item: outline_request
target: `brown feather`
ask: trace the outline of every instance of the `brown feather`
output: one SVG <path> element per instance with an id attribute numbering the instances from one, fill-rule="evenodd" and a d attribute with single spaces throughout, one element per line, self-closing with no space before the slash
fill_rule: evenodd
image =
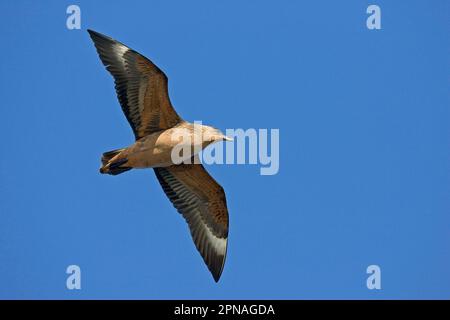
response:
<path id="1" fill-rule="evenodd" d="M 223 189 L 208 173 L 201 164 L 184 164 L 163 168 L 155 168 L 155 173 L 164 191 L 177 210 L 181 213 L 188 223 L 192 237 L 196 246 L 216 281 L 218 281 L 221 275 L 225 261 L 229 222 L 225 194 Z"/>
<path id="2" fill-rule="evenodd" d="M 117 95 L 123 111 L 133 130 L 136 140 L 154 132 L 170 128 L 183 121 L 176 112 L 171 104 L 168 93 L 168 81 L 167 77 L 152 61 L 121 43 L 111 38 L 94 31 L 88 30 L 102 62 L 114 78 L 116 91 Z"/>

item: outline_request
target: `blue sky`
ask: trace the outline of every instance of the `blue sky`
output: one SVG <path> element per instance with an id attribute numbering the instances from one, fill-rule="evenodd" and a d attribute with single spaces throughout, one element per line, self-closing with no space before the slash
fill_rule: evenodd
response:
<path id="1" fill-rule="evenodd" d="M 0 70 L 2 93 L 0 131 L 0 298 L 63 299 L 93 298 L 152 299 L 309 299 L 450 298 L 450 151 L 449 40 L 450 3 L 446 1 L 205 1 L 72 1 L 4 1 L 0 2 L 2 44 Z M 168 76 L 172 103 L 185 120 L 197 120 L 221 128 L 278 128 L 280 132 L 280 172 L 274 176 L 260 176 L 258 165 L 210 165 L 207 170 L 225 187 L 230 215 L 230 230 L 227 262 L 220 282 L 216 285 L 193 245 L 186 224 L 165 197 L 151 170 L 135 170 L 115 177 L 98 174 L 101 152 L 131 144 L 134 138 L 115 97 L 112 79 L 103 67 L 86 32 L 87 27 L 112 36 L 152 59 Z M 72 264 L 80 265 L 82 290 L 66 290 L 66 267 Z M 366 267 L 373 264 L 381 266 L 382 290 L 366 289 Z M 366 29 L 367 5 L 379 4 L 382 14 L 382 30 Z M 66 7 L 72 3 L 81 6 L 81 30 L 66 29 Z"/>

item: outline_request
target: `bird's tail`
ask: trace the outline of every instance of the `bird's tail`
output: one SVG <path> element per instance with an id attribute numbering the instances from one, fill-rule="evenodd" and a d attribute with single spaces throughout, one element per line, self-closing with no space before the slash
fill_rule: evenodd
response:
<path id="1" fill-rule="evenodd" d="M 102 162 L 102 166 L 100 169 L 100 173 L 104 174 L 117 175 L 133 168 L 125 166 L 124 165 L 129 161 L 125 158 L 114 160 L 115 157 L 121 153 L 121 152 L 126 149 L 118 149 L 114 150 L 103 153 L 101 160 Z"/>

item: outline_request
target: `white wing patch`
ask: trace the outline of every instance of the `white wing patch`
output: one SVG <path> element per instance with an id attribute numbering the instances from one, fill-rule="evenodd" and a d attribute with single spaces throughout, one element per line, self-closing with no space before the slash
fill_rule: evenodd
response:
<path id="1" fill-rule="evenodd" d="M 120 62 L 121 62 L 123 67 L 125 68 L 125 61 L 123 57 L 125 53 L 130 49 L 126 47 L 126 46 L 115 43 L 113 46 L 113 51 L 116 56 Z"/>
<path id="2" fill-rule="evenodd" d="M 204 228 L 207 239 L 207 241 L 213 248 L 217 253 L 221 255 L 225 255 L 227 246 L 227 239 L 225 238 L 220 238 L 215 236 L 207 226 L 206 224 L 202 222 L 202 228 Z"/>

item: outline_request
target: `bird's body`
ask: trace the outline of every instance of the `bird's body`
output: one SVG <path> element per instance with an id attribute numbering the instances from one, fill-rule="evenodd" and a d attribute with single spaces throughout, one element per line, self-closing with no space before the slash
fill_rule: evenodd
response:
<path id="1" fill-rule="evenodd" d="M 198 152 L 210 144 L 219 141 L 230 140 L 218 130 L 212 127 L 186 122 L 175 111 L 168 96 L 167 77 L 158 67 L 145 57 L 117 41 L 92 30 L 88 30 L 102 62 L 114 78 L 116 92 L 123 111 L 134 132 L 135 142 L 127 147 L 103 153 L 100 173 L 117 175 L 135 168 L 153 168 L 156 176 L 163 190 L 178 212 L 182 214 L 188 224 L 192 237 L 197 248 L 216 281 L 220 279 L 226 256 L 228 233 L 228 212 L 223 188 L 210 176 L 201 164 L 196 161 L 192 162 Z"/>
<path id="2" fill-rule="evenodd" d="M 102 168 L 100 169 L 101 173 L 108 173 L 109 166 L 119 161 L 128 160 L 123 165 L 132 168 L 146 168 L 167 167 L 172 165 L 181 164 L 177 161 L 174 161 L 173 152 L 175 147 L 190 149 L 188 154 L 182 157 L 180 161 L 184 162 L 188 161 L 210 143 L 204 139 L 205 134 L 203 128 L 208 126 L 201 126 L 198 131 L 195 126 L 198 126 L 187 122 L 183 122 L 172 128 L 155 132 L 143 137 L 128 147 L 123 149 L 116 155 L 103 164 Z"/>
<path id="3" fill-rule="evenodd" d="M 147 168 L 167 167 L 173 165 L 180 164 L 180 162 L 192 162 L 191 158 L 195 156 L 204 148 L 214 142 L 229 138 L 220 136 L 214 128 L 187 122 L 183 122 L 172 128 L 155 132 L 141 138 L 131 145 L 123 149 L 105 162 L 100 169 L 100 173 L 108 173 L 109 166 L 120 161 L 124 163 L 127 167 L 140 169 Z M 184 155 L 174 159 L 174 148 L 178 148 L 190 151 Z M 126 163 L 122 161 L 126 158 Z"/>

